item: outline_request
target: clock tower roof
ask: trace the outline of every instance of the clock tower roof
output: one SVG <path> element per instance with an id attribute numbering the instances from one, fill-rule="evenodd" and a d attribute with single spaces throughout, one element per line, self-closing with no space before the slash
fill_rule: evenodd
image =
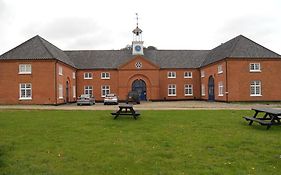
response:
<path id="1" fill-rule="evenodd" d="M 137 36 L 139 36 L 142 32 L 142 30 L 137 26 L 132 32 Z"/>

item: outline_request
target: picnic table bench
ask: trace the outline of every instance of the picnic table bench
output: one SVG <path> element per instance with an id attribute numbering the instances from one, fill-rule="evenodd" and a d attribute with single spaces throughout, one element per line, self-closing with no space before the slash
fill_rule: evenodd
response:
<path id="1" fill-rule="evenodd" d="M 251 117 L 242 117 L 247 121 L 249 121 L 249 125 L 252 125 L 253 122 L 258 122 L 259 124 L 267 126 L 267 130 L 268 129 L 273 125 L 281 125 L 281 110 L 274 109 L 270 108 L 252 108 L 255 112 L 253 116 Z M 262 117 L 258 117 L 258 113 L 259 115 L 260 113 L 264 115 Z"/>
<path id="2" fill-rule="evenodd" d="M 118 116 L 123 115 L 131 115 L 134 119 L 138 119 L 137 118 L 140 114 L 139 112 L 134 110 L 133 105 L 129 104 L 125 104 L 123 105 L 119 105 L 119 110 L 116 111 L 111 113 L 114 117 L 115 115 L 114 119 L 116 119 Z"/>

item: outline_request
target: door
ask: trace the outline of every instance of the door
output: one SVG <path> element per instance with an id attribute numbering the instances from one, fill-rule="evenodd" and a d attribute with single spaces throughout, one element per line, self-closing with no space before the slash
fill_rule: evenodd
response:
<path id="1" fill-rule="evenodd" d="M 208 82 L 208 100 L 210 101 L 214 101 L 215 99 L 214 83 L 214 79 L 213 76 L 210 76 Z"/>
<path id="2" fill-rule="evenodd" d="M 134 91 L 138 92 L 140 99 L 140 100 L 145 101 L 147 99 L 146 94 L 146 83 L 142 80 L 135 80 L 132 84 L 132 91 Z"/>
<path id="3" fill-rule="evenodd" d="M 66 81 L 66 103 L 70 102 L 69 101 L 69 83 L 70 82 Z"/>

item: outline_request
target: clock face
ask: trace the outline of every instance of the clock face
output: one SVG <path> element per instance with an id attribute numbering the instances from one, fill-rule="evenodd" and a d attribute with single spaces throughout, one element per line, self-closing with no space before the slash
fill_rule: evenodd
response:
<path id="1" fill-rule="evenodd" d="M 142 67 L 142 63 L 140 62 L 136 62 L 135 64 L 136 68 L 140 69 Z"/>
<path id="2" fill-rule="evenodd" d="M 135 50 L 139 52 L 140 50 L 141 52 L 141 46 L 137 45 L 135 46 Z"/>

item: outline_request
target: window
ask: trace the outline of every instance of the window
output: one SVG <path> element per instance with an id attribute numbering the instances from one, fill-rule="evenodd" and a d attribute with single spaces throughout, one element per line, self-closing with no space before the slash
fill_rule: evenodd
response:
<path id="1" fill-rule="evenodd" d="M 76 73 L 74 71 L 72 74 L 72 78 L 75 79 L 76 79 Z"/>
<path id="2" fill-rule="evenodd" d="M 110 73 L 108 72 L 102 72 L 101 75 L 101 79 L 110 79 Z"/>
<path id="3" fill-rule="evenodd" d="M 184 92 L 185 90 L 184 94 L 185 92 L 185 96 L 192 96 L 193 94 L 193 86 L 190 84 L 186 84 L 184 87 Z"/>
<path id="4" fill-rule="evenodd" d="M 61 66 L 59 66 L 59 75 L 63 75 L 63 70 Z"/>
<path id="5" fill-rule="evenodd" d="M 84 73 L 84 79 L 92 79 L 93 77 L 92 78 L 92 73 L 88 72 Z"/>
<path id="6" fill-rule="evenodd" d="M 31 74 L 32 70 L 31 71 L 32 67 L 31 69 L 31 64 L 20 64 L 19 67 L 19 74 Z"/>
<path id="7" fill-rule="evenodd" d="M 176 96 L 176 85 L 174 84 L 169 84 L 168 87 L 168 96 Z"/>
<path id="8" fill-rule="evenodd" d="M 76 96 L 76 86 L 73 86 L 73 98 L 77 97 Z"/>
<path id="9" fill-rule="evenodd" d="M 222 65 L 218 65 L 218 74 L 224 73 L 223 72 L 223 70 Z"/>
<path id="10" fill-rule="evenodd" d="M 184 72 L 184 78 L 192 78 L 192 72 Z"/>
<path id="11" fill-rule="evenodd" d="M 61 84 L 59 84 L 59 99 L 63 99 L 63 85 Z"/>
<path id="12" fill-rule="evenodd" d="M 250 72 L 261 72 L 261 68 L 260 63 L 250 63 Z"/>
<path id="13" fill-rule="evenodd" d="M 201 95 L 204 96 L 205 96 L 205 85 L 203 83 L 201 86 Z"/>
<path id="14" fill-rule="evenodd" d="M 104 86 L 101 86 L 101 91 L 102 97 L 104 97 L 108 94 L 110 93 L 110 86 L 106 85 L 102 85 Z"/>
<path id="15" fill-rule="evenodd" d="M 91 94 L 92 96 L 93 92 L 93 87 L 91 86 L 84 86 L 84 94 Z"/>
<path id="16" fill-rule="evenodd" d="M 218 83 L 218 96 L 223 96 L 223 92 L 224 94 L 223 89 L 223 82 L 222 81 Z"/>
<path id="17" fill-rule="evenodd" d="M 201 71 L 201 76 L 202 78 L 205 77 L 205 71 Z"/>
<path id="18" fill-rule="evenodd" d="M 19 86 L 20 89 L 19 90 L 20 95 L 19 96 L 20 98 L 18 99 L 23 100 L 31 100 L 32 98 L 32 87 L 31 83 L 21 83 Z"/>
<path id="19" fill-rule="evenodd" d="M 261 92 L 261 81 L 252 81 L 250 87 L 250 96 L 261 96 L 262 95 Z"/>
<path id="20" fill-rule="evenodd" d="M 176 78 L 176 72 L 168 72 L 168 78 Z"/>

